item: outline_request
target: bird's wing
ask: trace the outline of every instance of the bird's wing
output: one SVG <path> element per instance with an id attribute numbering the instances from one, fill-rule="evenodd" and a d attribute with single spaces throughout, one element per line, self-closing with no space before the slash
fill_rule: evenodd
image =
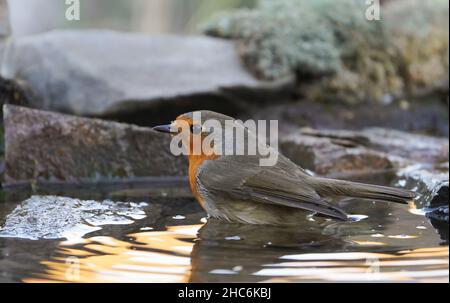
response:
<path id="1" fill-rule="evenodd" d="M 305 210 L 339 219 L 346 220 L 347 216 L 343 210 L 324 201 L 310 185 L 304 180 L 307 178 L 299 168 L 291 162 L 285 162 L 284 158 L 279 159 L 277 165 L 268 167 L 259 166 L 258 157 L 244 156 L 227 156 L 216 160 L 209 161 L 205 161 L 197 177 L 199 185 L 210 190 L 224 194 L 229 195 L 231 198 L 249 200 L 260 203 L 272 204 Z"/>

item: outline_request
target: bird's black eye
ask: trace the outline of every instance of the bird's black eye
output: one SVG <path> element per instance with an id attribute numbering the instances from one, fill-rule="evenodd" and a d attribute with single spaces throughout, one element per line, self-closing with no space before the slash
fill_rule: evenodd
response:
<path id="1" fill-rule="evenodd" d="M 202 127 L 199 125 L 194 124 L 190 126 L 190 130 L 192 134 L 200 134 L 202 130 Z"/>

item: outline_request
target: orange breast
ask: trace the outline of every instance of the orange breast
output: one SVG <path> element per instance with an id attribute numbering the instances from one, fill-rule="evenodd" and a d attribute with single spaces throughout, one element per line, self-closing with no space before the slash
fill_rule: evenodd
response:
<path id="1" fill-rule="evenodd" d="M 204 209 L 204 201 L 200 195 L 197 188 L 196 179 L 200 166 L 202 165 L 204 161 L 209 160 L 213 160 L 217 158 L 219 156 L 213 155 L 209 156 L 199 155 L 193 156 L 195 155 L 189 155 L 189 180 L 190 186 L 194 196 L 199 203 Z"/>

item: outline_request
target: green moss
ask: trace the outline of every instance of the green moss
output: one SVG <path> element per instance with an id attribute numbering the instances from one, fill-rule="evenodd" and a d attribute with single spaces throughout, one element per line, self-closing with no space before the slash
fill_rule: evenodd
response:
<path id="1" fill-rule="evenodd" d="M 296 71 L 300 71 L 305 74 L 318 75 L 336 73 L 340 65 L 340 52 L 335 46 L 336 41 L 333 32 L 329 31 L 327 22 L 322 22 L 319 15 L 310 13 L 316 3 L 309 1 L 266 1 L 259 1 L 258 7 L 254 10 L 245 9 L 232 11 L 218 15 L 205 25 L 204 31 L 211 35 L 238 39 L 241 43 L 240 50 L 247 65 L 259 76 L 266 79 L 275 79 L 291 75 Z"/>
<path id="2" fill-rule="evenodd" d="M 340 99 L 350 102 L 365 100 L 380 100 L 384 101 L 416 91 L 417 85 L 428 87 L 444 80 L 448 71 L 448 27 L 442 30 L 443 21 L 448 23 L 448 2 L 439 0 L 432 3 L 419 1 L 399 0 L 381 8 L 381 21 L 369 21 L 365 19 L 366 6 L 365 1 L 351 0 L 336 1 L 332 0 L 260 0 L 255 9 L 232 10 L 215 16 L 203 28 L 208 35 L 235 39 L 244 62 L 259 78 L 272 80 L 290 76 L 297 76 L 304 93 L 311 99 Z M 425 68 L 432 63 L 437 64 L 439 69 Z M 309 78 L 317 81 L 301 81 Z M 437 28 L 441 29 L 439 34 Z"/>
<path id="3" fill-rule="evenodd" d="M 379 26 L 377 22 L 367 22 L 364 18 L 365 7 L 363 2 L 348 0 L 341 1 L 325 0 L 316 1 L 296 0 L 261 0 L 255 10 L 246 9 L 230 11 L 216 16 L 203 27 L 206 33 L 217 36 L 238 39 L 242 43 L 243 55 L 247 63 L 262 77 L 268 79 L 274 79 L 297 72 L 303 74 L 320 75 L 339 72 L 341 64 L 341 58 L 354 54 L 353 40 L 366 37 L 370 32 L 379 31 Z"/>

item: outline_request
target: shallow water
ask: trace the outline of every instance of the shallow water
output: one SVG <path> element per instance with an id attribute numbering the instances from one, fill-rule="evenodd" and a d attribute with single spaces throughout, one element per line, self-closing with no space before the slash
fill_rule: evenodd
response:
<path id="1" fill-rule="evenodd" d="M 142 208 L 142 214 L 132 217 L 122 209 L 120 215 L 129 216 L 118 223 L 110 219 L 116 208 L 108 209 L 108 203 L 104 203 L 108 216 L 99 216 L 95 224 L 83 219 L 83 225 L 87 228 L 64 234 L 65 238 L 57 239 L 49 230 L 48 239 L 37 238 L 26 234 L 31 232 L 25 228 L 15 237 L 11 235 L 0 235 L 0 281 L 47 282 L 257 282 L 346 281 L 449 282 L 448 223 L 431 222 L 413 205 L 404 205 L 356 200 L 346 201 L 340 205 L 360 221 L 348 223 L 327 222 L 321 226 L 311 218 L 310 226 L 294 227 L 282 227 L 229 224 L 206 219 L 206 215 L 193 199 L 185 182 L 139 183 L 124 184 L 70 187 L 56 186 L 43 188 L 2 190 L 0 198 L 0 226 L 6 227 L 7 216 L 15 211 L 27 199 L 34 195 L 50 195 L 100 201 L 106 200 L 132 202 Z M 373 182 L 389 184 L 391 180 L 381 175 Z"/>

